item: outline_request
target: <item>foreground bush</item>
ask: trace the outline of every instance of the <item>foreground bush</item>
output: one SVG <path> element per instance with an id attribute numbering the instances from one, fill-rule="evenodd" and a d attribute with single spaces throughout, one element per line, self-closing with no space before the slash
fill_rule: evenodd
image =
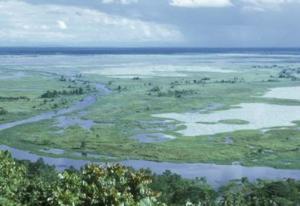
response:
<path id="1" fill-rule="evenodd" d="M 0 205 L 43 205 L 47 206 L 82 205 L 138 205 L 163 205 L 156 200 L 157 194 L 148 187 L 151 182 L 151 177 L 142 172 L 131 172 L 128 168 L 118 165 L 106 167 L 101 167 L 94 165 L 88 165 L 80 171 L 69 170 L 62 173 L 57 174 L 57 178 L 53 179 L 46 174 L 46 171 L 40 171 L 33 175 L 29 173 L 36 164 L 27 165 L 18 163 L 6 152 L 0 152 Z M 50 172 L 56 172 L 50 169 Z"/>
<path id="2" fill-rule="evenodd" d="M 88 165 L 79 171 L 72 169 L 67 170 L 62 173 L 58 173 L 53 167 L 46 165 L 40 160 L 34 164 L 27 161 L 17 161 L 13 159 L 9 153 L 0 151 L 0 206 L 41 206 L 75 206 L 79 205 L 88 206 L 151 206 L 170 205 L 179 206 L 183 205 L 216 206 L 296 206 L 300 205 L 300 181 L 293 180 L 271 181 L 258 180 L 253 183 L 244 178 L 240 180 L 233 181 L 216 191 L 209 186 L 204 179 L 188 180 L 181 178 L 180 176 L 167 171 L 160 175 L 152 174 L 149 170 L 133 171 L 132 169 L 118 165 L 103 167 L 95 165 Z"/>

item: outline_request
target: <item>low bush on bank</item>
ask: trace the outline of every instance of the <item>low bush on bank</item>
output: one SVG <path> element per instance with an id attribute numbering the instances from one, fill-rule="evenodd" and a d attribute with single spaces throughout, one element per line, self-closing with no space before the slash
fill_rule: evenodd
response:
<path id="1" fill-rule="evenodd" d="M 9 112 L 8 111 L 1 107 L 0 108 L 0 115 L 5 115 Z"/>
<path id="2" fill-rule="evenodd" d="M 0 96 L 0 101 L 14 101 L 23 100 L 30 101 L 30 98 L 26 97 L 27 96 L 12 97 L 6 97 Z"/>

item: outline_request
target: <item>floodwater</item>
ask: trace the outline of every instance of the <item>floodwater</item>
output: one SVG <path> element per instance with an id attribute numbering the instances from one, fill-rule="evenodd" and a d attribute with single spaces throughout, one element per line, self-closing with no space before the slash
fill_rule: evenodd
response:
<path id="1" fill-rule="evenodd" d="M 175 139 L 175 137 L 170 135 L 168 135 L 161 133 L 142 133 L 144 134 L 139 134 L 132 137 L 132 139 L 136 140 L 141 143 L 154 143 L 170 141 L 170 140 Z"/>
<path id="2" fill-rule="evenodd" d="M 300 100 L 300 87 L 284 87 L 280 88 L 274 88 L 272 89 L 263 96 L 263 97 L 267 98 L 284 99 L 296 100 Z"/>
<path id="3" fill-rule="evenodd" d="M 52 154 L 61 155 L 65 153 L 64 150 L 59 149 L 55 149 L 51 148 L 53 149 L 41 149 L 40 151 L 45 153 Z"/>
<path id="4" fill-rule="evenodd" d="M 247 177 L 251 182 L 259 178 L 264 179 L 274 180 L 290 178 L 296 179 L 300 179 L 300 170 L 282 169 L 276 169 L 268 167 L 246 167 L 238 165 L 218 165 L 214 164 L 192 163 L 180 163 L 158 162 L 149 161 L 141 160 L 126 160 L 124 161 L 120 161 L 121 164 L 132 167 L 135 169 L 147 168 L 151 169 L 154 173 L 160 174 L 167 170 L 180 175 L 185 178 L 189 178 L 192 179 L 198 177 L 204 177 L 207 179 L 208 183 L 215 187 L 218 187 L 225 184 L 231 180 L 235 179 L 239 179 L 243 177 Z M 29 160 L 34 162 L 41 158 L 43 159 L 45 163 L 55 166 L 59 170 L 61 171 L 68 168 L 72 166 L 73 167 L 78 169 L 88 163 L 92 163 L 92 161 L 68 159 L 69 158 L 56 158 L 39 156 L 30 152 L 17 149 L 2 145 L 0 145 L 0 150 L 6 150 L 12 153 L 13 157 L 20 160 Z M 105 164 L 100 162 L 93 162 L 99 164 Z"/>
<path id="5" fill-rule="evenodd" d="M 287 127 L 297 125 L 293 122 L 300 120 L 300 106 L 294 106 L 258 103 L 244 103 L 242 104 L 233 106 L 231 109 L 219 111 L 213 111 L 207 114 L 205 114 L 198 112 L 176 113 L 154 114 L 153 116 L 158 118 L 171 119 L 179 121 L 179 125 L 184 125 L 186 128 L 178 132 L 187 137 L 188 136 L 213 135 L 219 133 L 233 132 L 239 130 L 268 129 L 274 127 Z M 289 99 L 300 100 L 300 87 L 284 87 L 282 88 L 276 88 L 272 89 L 263 96 L 263 98 L 272 98 Z M 243 121 L 243 124 L 238 123 Z"/>
<path id="6" fill-rule="evenodd" d="M 235 71 L 227 69 L 223 69 L 218 67 L 208 66 L 194 66 L 189 65 L 185 66 L 184 70 L 183 71 L 182 66 L 170 65 L 141 65 L 137 66 L 135 65 L 129 68 L 128 70 L 128 65 L 121 67 L 123 66 L 118 65 L 118 67 L 109 67 L 98 69 L 97 69 L 86 71 L 83 73 L 90 74 L 95 74 L 105 76 L 109 76 L 123 78 L 121 77 L 127 78 L 131 78 L 136 76 L 149 77 L 153 77 L 157 76 L 164 77 L 183 77 L 188 76 L 187 72 L 204 72 L 225 73 L 230 73 L 235 72 Z M 143 69 L 140 68 L 142 67 Z"/>
<path id="7" fill-rule="evenodd" d="M 218 111 L 213 112 L 208 114 L 196 113 L 171 113 L 152 115 L 155 117 L 178 120 L 180 125 L 184 125 L 186 128 L 178 132 L 185 136 L 189 136 L 212 135 L 219 133 L 234 132 L 234 131 L 243 130 L 262 129 L 266 128 L 279 127 L 295 126 L 294 121 L 300 120 L 300 106 L 290 106 L 270 104 L 258 103 L 244 103 L 246 104 L 241 104 L 234 108 L 226 110 Z M 226 121 L 230 121 L 233 120 L 240 120 L 249 123 L 241 124 L 226 123 Z"/>
<path id="8" fill-rule="evenodd" d="M 8 72 L 1 72 L 0 70 L 0 80 L 14 80 L 22 78 L 27 76 L 28 75 L 23 72 L 17 72 L 11 73 L 13 72 L 6 73 Z"/>
<path id="9" fill-rule="evenodd" d="M 95 125 L 95 122 L 92 120 L 85 120 L 78 117 L 77 117 L 60 116 L 56 118 L 57 123 L 56 126 L 61 128 L 65 129 L 72 126 L 79 126 L 84 129 L 89 130 Z"/>

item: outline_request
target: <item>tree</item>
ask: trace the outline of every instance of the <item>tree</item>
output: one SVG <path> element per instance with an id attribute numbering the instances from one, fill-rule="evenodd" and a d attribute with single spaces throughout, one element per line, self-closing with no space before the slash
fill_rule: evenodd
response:
<path id="1" fill-rule="evenodd" d="M 151 182 L 151 177 L 142 171 L 135 172 L 123 166 L 119 165 L 108 166 L 90 165 L 85 166 L 82 170 L 78 171 L 74 170 L 67 170 L 61 173 L 57 173 L 52 167 L 47 166 L 40 160 L 34 164 L 15 161 L 8 152 L 0 152 L 0 205 L 19 205 L 34 206 L 39 205 L 48 206 L 63 206 L 67 205 L 82 206 L 80 205 L 93 206 L 120 205 L 137 206 L 151 205 L 156 206 L 165 205 L 157 201 L 158 193 L 153 192 L 149 186 Z M 52 175 L 45 175 L 45 169 Z"/>

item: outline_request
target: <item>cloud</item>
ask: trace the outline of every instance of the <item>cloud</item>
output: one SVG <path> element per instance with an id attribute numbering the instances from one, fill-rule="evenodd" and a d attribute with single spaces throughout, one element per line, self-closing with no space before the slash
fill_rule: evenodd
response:
<path id="1" fill-rule="evenodd" d="M 61 20 L 58 20 L 57 23 L 59 28 L 63 30 L 68 28 L 67 27 L 67 26 L 65 22 Z M 45 27 L 44 26 L 44 28 L 45 28 Z"/>
<path id="2" fill-rule="evenodd" d="M 114 4 L 112 3 L 119 4 L 123 4 L 125 5 L 134 3 L 138 3 L 138 0 L 102 0 L 102 3 L 107 4 Z"/>
<path id="3" fill-rule="evenodd" d="M 171 0 L 170 3 L 170 5 L 180 7 L 196 8 L 199 7 L 226 7 L 231 6 L 233 5 L 231 1 L 232 0 Z"/>
<path id="4" fill-rule="evenodd" d="M 244 10 L 259 11 L 264 11 L 272 9 L 273 10 L 278 10 L 284 5 L 296 3 L 300 3 L 300 0 L 242 0 L 243 5 L 244 4 L 243 8 Z"/>
<path id="5" fill-rule="evenodd" d="M 17 0 L 11 0 L 7 1 L 0 1 L 0 44 L 34 44 L 52 44 L 75 45 L 107 45 L 123 43 L 134 44 L 139 43 L 162 42 L 175 42 L 182 41 L 183 37 L 180 31 L 175 27 L 168 25 L 149 22 L 109 14 L 95 10 L 71 6 L 35 4 L 32 4 Z"/>

